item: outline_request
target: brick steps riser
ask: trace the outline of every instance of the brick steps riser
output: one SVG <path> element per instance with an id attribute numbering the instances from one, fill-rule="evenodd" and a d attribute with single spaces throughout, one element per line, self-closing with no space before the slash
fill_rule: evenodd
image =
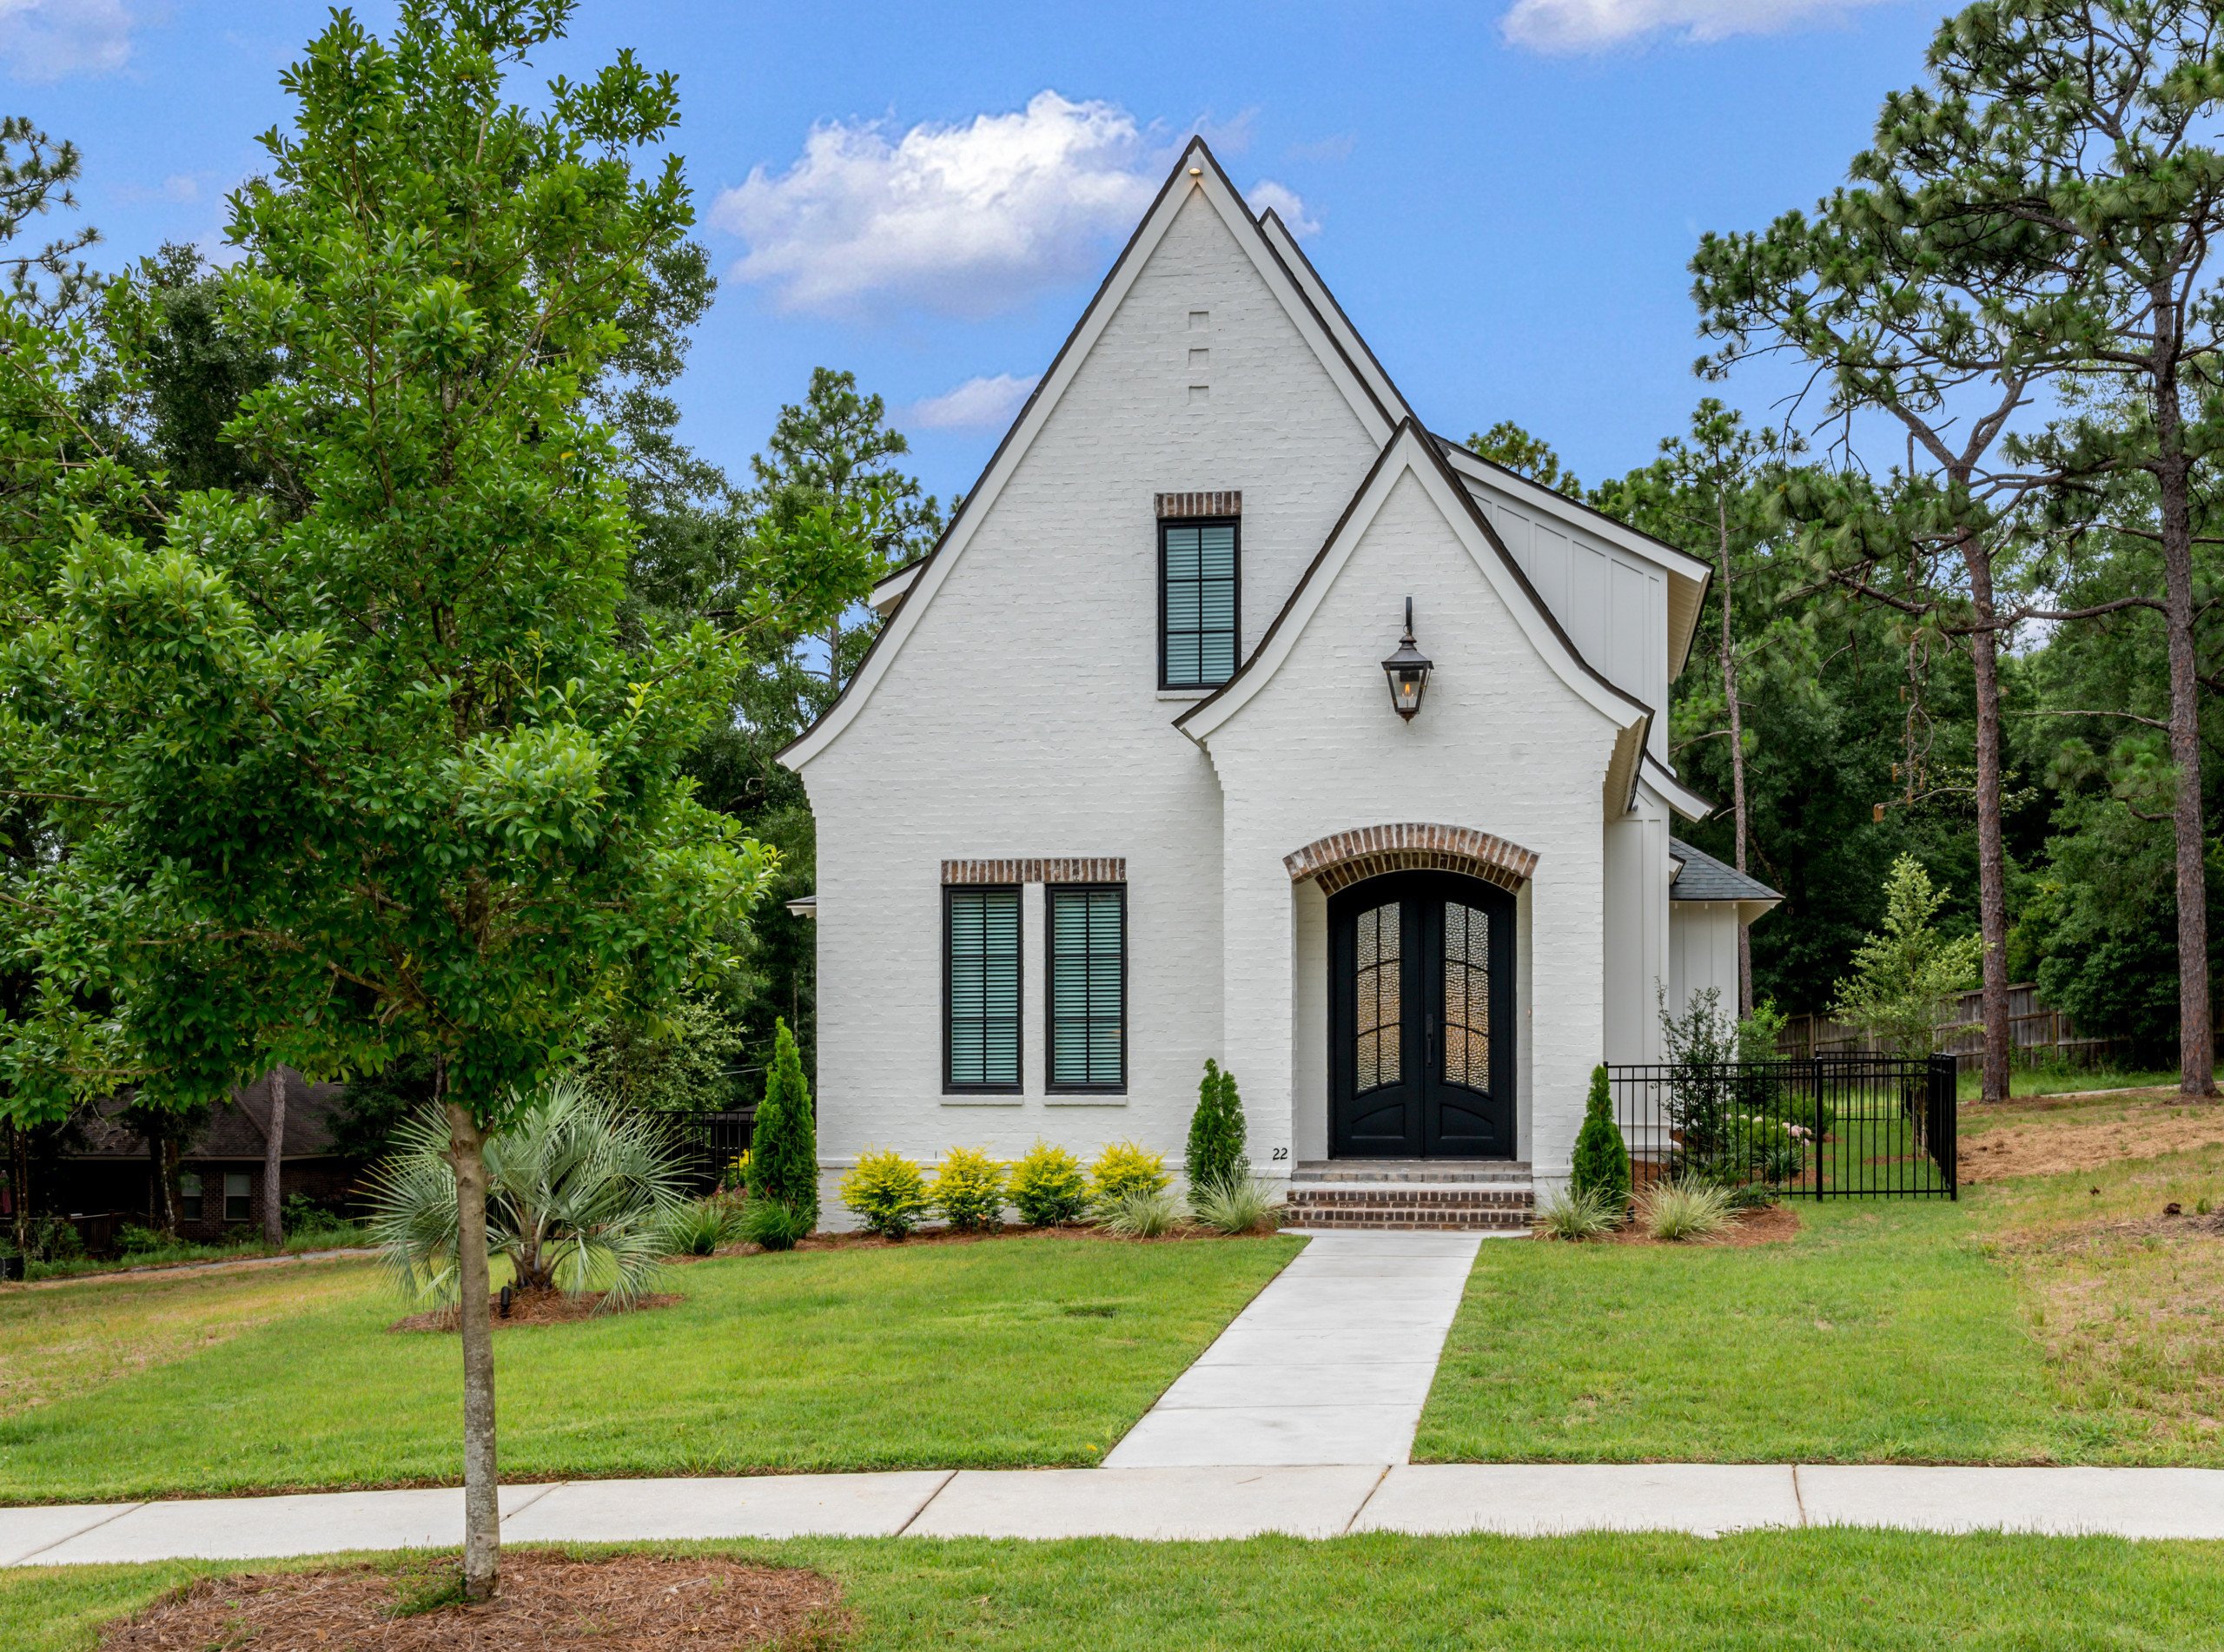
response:
<path id="1" fill-rule="evenodd" d="M 1291 1226 L 1316 1227 L 1459 1231 L 1521 1231 L 1529 1226 L 1534 1200 L 1531 1188 L 1377 1184 L 1361 1186 L 1328 1187 L 1293 1185 L 1287 1193 L 1287 1220 Z"/>

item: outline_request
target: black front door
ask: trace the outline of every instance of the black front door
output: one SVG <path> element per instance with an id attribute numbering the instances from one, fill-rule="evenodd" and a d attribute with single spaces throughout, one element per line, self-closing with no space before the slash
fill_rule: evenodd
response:
<path id="1" fill-rule="evenodd" d="M 1330 1152 L 1336 1158 L 1509 1158 L 1514 1157 L 1512 955 L 1513 902 L 1505 890 L 1456 873 L 1397 873 L 1367 880 L 1330 900 Z"/>

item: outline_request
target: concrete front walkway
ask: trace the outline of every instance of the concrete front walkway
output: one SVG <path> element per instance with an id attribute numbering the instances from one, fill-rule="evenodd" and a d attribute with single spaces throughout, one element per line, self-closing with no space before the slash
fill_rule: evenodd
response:
<path id="1" fill-rule="evenodd" d="M 1257 1465 L 1385 1464 L 1407 1461 L 1448 1328 L 1455 1316 L 1482 1237 L 1475 1232 L 1345 1232 L 1312 1235 L 1303 1252 L 1259 1294 L 1106 1457 L 1106 1469 Z"/>
<path id="2" fill-rule="evenodd" d="M 502 1491 L 504 1539 L 512 1543 L 855 1536 L 1187 1539 L 1240 1538 L 1273 1530 L 1313 1539 L 1371 1531 L 1539 1536 L 1597 1530 L 1680 1531 L 1706 1537 L 1745 1530 L 1845 1525 L 1956 1533 L 1977 1530 L 2224 1540 L 2224 1470 L 1744 1465 L 1373 1465 L 929 1472 L 587 1482 L 511 1486 Z M 348 1550 L 458 1547 L 462 1535 L 462 1493 L 450 1489 L 0 1510 L 0 1565 L 275 1558 Z"/>

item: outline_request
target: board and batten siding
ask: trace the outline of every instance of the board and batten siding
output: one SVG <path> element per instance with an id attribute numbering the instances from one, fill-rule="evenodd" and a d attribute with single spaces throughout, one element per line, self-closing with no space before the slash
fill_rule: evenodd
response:
<path id="1" fill-rule="evenodd" d="M 1588 664 L 1615 684 L 1656 711 L 1648 744 L 1654 757 L 1665 763 L 1668 757 L 1668 603 L 1665 575 L 1658 566 L 1572 523 L 1550 521 L 1470 477 L 1462 480 L 1539 595 Z"/>

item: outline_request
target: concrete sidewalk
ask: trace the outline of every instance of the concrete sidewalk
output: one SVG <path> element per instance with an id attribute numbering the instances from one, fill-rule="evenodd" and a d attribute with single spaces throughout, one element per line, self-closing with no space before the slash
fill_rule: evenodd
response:
<path id="1" fill-rule="evenodd" d="M 1356 1232 L 1312 1234 L 1303 1252 L 1272 1280 L 1105 1457 L 1106 1469 L 1259 1465 L 1379 1465 L 1407 1460 L 1449 1327 L 1456 1316 L 1482 1235 L 1460 1232 Z"/>
<path id="2" fill-rule="evenodd" d="M 1314 1539 L 1367 1531 L 1537 1536 L 1592 1530 L 1668 1530 L 1711 1536 L 1738 1530 L 1842 1525 L 1955 1533 L 1977 1530 L 2224 1540 L 2224 1470 L 1746 1465 L 1434 1465 L 1379 1464 L 921 1472 L 561 1483 L 503 1489 L 504 1538 L 512 1543 L 854 1536 L 1190 1539 L 1240 1538 L 1273 1530 Z M 354 1550 L 458 1547 L 462 1535 L 462 1493 L 447 1489 L 0 1510 L 0 1565 L 275 1558 Z"/>

